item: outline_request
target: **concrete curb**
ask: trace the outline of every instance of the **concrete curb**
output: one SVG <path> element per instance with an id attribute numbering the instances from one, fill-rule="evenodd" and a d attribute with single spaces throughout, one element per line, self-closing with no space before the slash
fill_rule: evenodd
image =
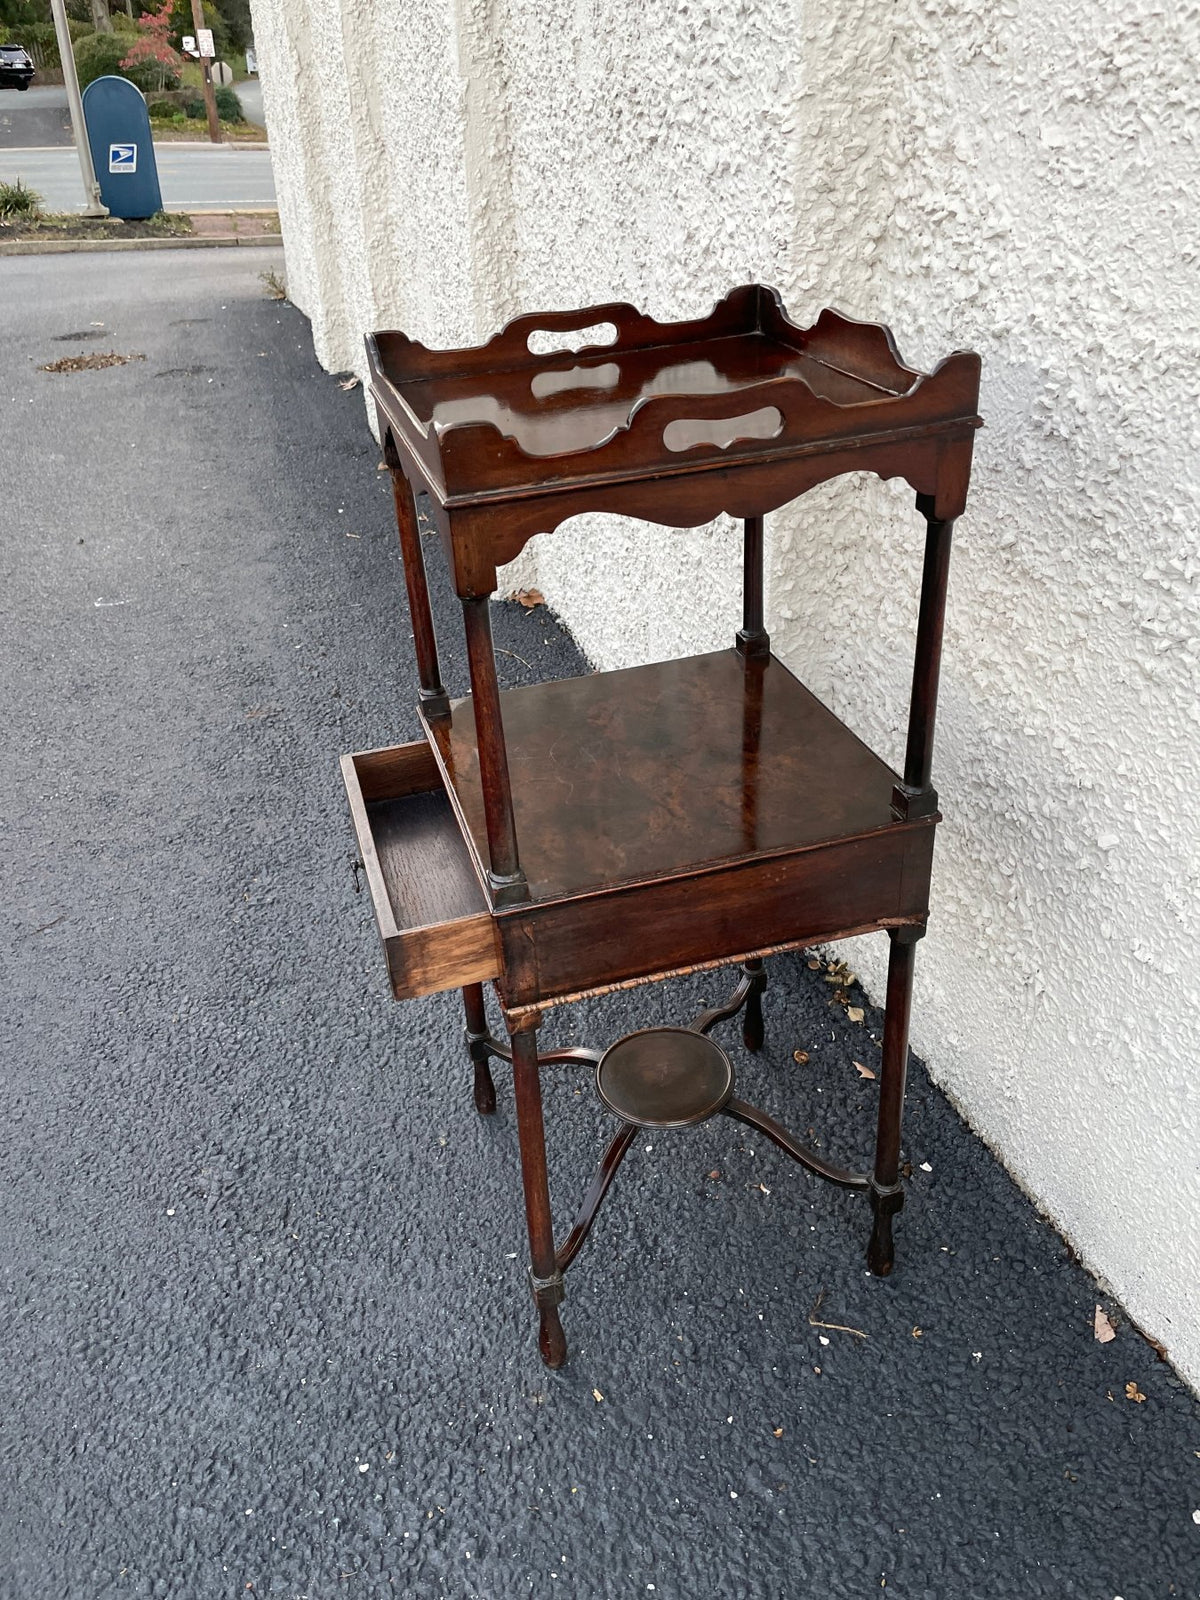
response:
<path id="1" fill-rule="evenodd" d="M 145 250 L 190 249 L 237 246 L 259 246 L 282 247 L 282 238 L 278 234 L 252 237 L 231 236 L 227 237 L 180 236 L 175 238 L 124 239 L 66 239 L 59 241 L 37 239 L 0 241 L 0 256 L 27 256 L 55 253 L 95 253 Z"/>

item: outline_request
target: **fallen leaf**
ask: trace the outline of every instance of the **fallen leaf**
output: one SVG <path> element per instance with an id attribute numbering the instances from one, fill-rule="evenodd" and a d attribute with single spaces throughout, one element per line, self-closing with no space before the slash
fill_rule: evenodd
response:
<path id="1" fill-rule="evenodd" d="M 811 958 L 807 962 L 807 966 L 809 970 L 819 970 L 821 965 L 819 959 Z"/>
<path id="2" fill-rule="evenodd" d="M 808 1063 L 810 1058 L 808 1052 L 801 1050 L 797 1050 L 792 1053 L 794 1061 L 802 1065 Z"/>
<path id="3" fill-rule="evenodd" d="M 759 1190 L 765 1195 L 770 1195 L 771 1191 L 766 1185 L 760 1182 L 758 1186 Z"/>
<path id="4" fill-rule="evenodd" d="M 773 1430 L 773 1436 L 776 1438 L 781 1438 L 784 1431 L 782 1427 Z"/>
<path id="5" fill-rule="evenodd" d="M 912 1337 L 915 1339 L 920 1339 L 923 1335 L 923 1329 L 919 1326 L 914 1326 L 912 1329 Z"/>
<path id="6" fill-rule="evenodd" d="M 593 1388 L 592 1392 L 595 1403 L 601 1403 L 604 1399 L 602 1392 L 597 1388 Z"/>
<path id="7" fill-rule="evenodd" d="M 713 1169 L 708 1174 L 709 1179 L 714 1180 L 720 1179 L 721 1174 L 719 1169 Z"/>
<path id="8" fill-rule="evenodd" d="M 1136 1403 L 1143 1403 L 1147 1397 L 1139 1389 L 1136 1382 L 1131 1381 L 1126 1384 L 1125 1389 L 1126 1398 Z"/>
<path id="9" fill-rule="evenodd" d="M 350 391 L 358 387 L 360 381 L 355 375 L 345 380 L 339 380 L 339 389 L 345 392 Z"/>
<path id="10" fill-rule="evenodd" d="M 1155 1351 L 1159 1359 L 1165 1361 L 1169 1359 L 1166 1347 L 1160 1342 L 1142 1330 L 1138 1329 L 1139 1334 Z"/>
<path id="11" fill-rule="evenodd" d="M 863 1007 L 849 1006 L 846 1013 L 848 1019 L 853 1023 L 861 1023 L 864 1018 L 864 1011 Z"/>
<path id="12" fill-rule="evenodd" d="M 871 1069 L 867 1067 L 860 1062 L 854 1060 L 853 1064 L 862 1078 L 873 1080 L 876 1078 L 876 1073 Z"/>
<path id="13" fill-rule="evenodd" d="M 543 594 L 538 589 L 520 589 L 510 597 L 519 603 L 524 609 L 532 609 L 545 603 Z"/>
<path id="14" fill-rule="evenodd" d="M 1111 1342 L 1116 1336 L 1116 1330 L 1100 1305 L 1096 1304 L 1094 1318 L 1094 1336 L 1097 1341 L 1103 1343 Z"/>

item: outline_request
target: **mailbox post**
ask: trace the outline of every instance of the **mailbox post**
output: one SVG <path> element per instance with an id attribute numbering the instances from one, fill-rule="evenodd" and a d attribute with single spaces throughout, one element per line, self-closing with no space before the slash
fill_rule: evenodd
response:
<path id="1" fill-rule="evenodd" d="M 109 75 L 94 80 L 82 94 L 89 143 L 102 198 L 112 216 L 127 219 L 146 219 L 163 208 L 146 100 L 136 86 L 125 78 Z"/>

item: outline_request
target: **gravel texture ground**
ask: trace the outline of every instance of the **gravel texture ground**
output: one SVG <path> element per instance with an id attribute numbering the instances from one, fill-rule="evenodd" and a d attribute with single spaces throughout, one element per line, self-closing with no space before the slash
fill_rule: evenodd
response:
<path id="1" fill-rule="evenodd" d="M 1195 1402 L 914 1064 L 906 1137 L 912 1177 L 891 1281 L 865 1275 L 866 1205 L 814 1181 L 730 1121 L 638 1142 L 568 1283 L 569 1367 L 553 1376 L 539 1364 L 527 1294 L 515 1124 L 506 1072 L 493 1121 L 473 1112 L 457 995 L 391 1003 L 336 767 L 339 753 L 415 736 L 415 684 L 389 498 L 360 400 L 316 367 L 305 320 L 258 282 L 277 256 L 248 251 L 124 256 L 114 272 L 78 257 L 0 261 L 5 435 L 3 893 L 0 1401 L 0 1594 L 7 1600 L 125 1597 L 615 1596 L 943 1600 L 1197 1596 L 1200 1416 Z M 750 1060 L 728 1026 L 741 1092 L 849 1159 L 866 1156 L 871 1123 L 879 1013 L 852 1024 L 823 974 L 790 957 L 770 963 L 766 1051 Z M 719 973 L 556 1012 L 547 1036 L 601 1043 L 648 1022 L 679 1022 L 730 987 Z M 606 1133 L 586 1072 L 556 1069 L 546 1095 L 556 1205 L 568 1216 Z M 495 607 L 501 667 L 509 681 L 585 669 L 570 639 L 545 608 Z M 147 359 L 103 371 L 39 373 L 99 322 L 110 347 Z M 434 583 L 452 686 L 463 686 L 461 638 L 443 577 Z M 1108 1345 L 1092 1336 L 1098 1301 L 1118 1328 Z"/>

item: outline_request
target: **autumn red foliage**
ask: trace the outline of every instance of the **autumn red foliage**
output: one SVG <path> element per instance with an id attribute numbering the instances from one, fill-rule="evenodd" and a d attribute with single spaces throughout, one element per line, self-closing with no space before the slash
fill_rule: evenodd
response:
<path id="1" fill-rule="evenodd" d="M 156 87 L 161 90 L 167 86 L 169 80 L 177 83 L 184 60 L 168 41 L 174 0 L 165 0 L 158 10 L 147 12 L 137 19 L 138 36 L 120 63 L 122 70 L 139 69 L 139 77 L 157 77 Z"/>

